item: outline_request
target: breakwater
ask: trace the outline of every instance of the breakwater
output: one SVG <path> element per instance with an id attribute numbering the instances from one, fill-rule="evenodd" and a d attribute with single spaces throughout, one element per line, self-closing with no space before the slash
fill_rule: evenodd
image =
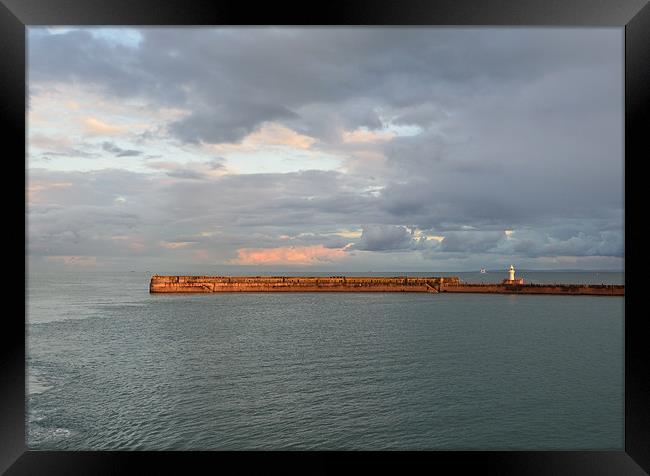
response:
<path id="1" fill-rule="evenodd" d="M 477 284 L 460 283 L 456 284 L 445 285 L 440 288 L 438 292 L 459 293 L 481 293 L 504 294 L 536 294 L 559 295 L 589 295 L 612 296 L 624 296 L 624 285 L 617 285 L 603 284 L 599 285 L 589 284 Z"/>
<path id="2" fill-rule="evenodd" d="M 458 277 L 363 277 L 341 276 L 324 277 L 304 276 L 300 277 L 276 276 L 161 276 L 155 275 L 150 278 L 150 293 L 194 293 L 269 292 L 426 292 L 516 294 L 581 295 L 624 296 L 624 285 L 555 284 L 470 284 L 461 282 Z"/>
<path id="3" fill-rule="evenodd" d="M 151 277 L 150 288 L 150 293 L 199 293 L 222 292 L 434 292 L 439 292 L 440 287 L 447 284 L 460 284 L 459 278 L 455 277 L 351 277 L 347 276 L 317 277 L 309 276 L 299 277 L 267 276 L 161 276 L 155 275 Z"/>

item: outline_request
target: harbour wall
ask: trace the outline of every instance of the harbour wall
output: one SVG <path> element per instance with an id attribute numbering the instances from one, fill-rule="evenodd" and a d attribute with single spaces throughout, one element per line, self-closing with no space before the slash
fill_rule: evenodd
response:
<path id="1" fill-rule="evenodd" d="M 604 284 L 600 285 L 586 284 L 474 284 L 460 283 L 458 284 L 442 286 L 438 292 L 455 293 L 481 293 L 504 294 L 540 294 L 563 295 L 591 295 L 614 296 L 624 296 L 624 285 L 614 285 Z"/>
<path id="2" fill-rule="evenodd" d="M 223 292 L 429 292 L 436 293 L 443 284 L 460 284 L 459 277 L 355 277 L 343 276 L 325 277 L 239 276 L 159 276 L 155 275 L 151 277 L 150 288 L 150 293 L 200 293 Z"/>
<path id="3" fill-rule="evenodd" d="M 301 277 L 266 276 L 163 276 L 153 275 L 150 282 L 150 293 L 190 293 L 275 292 L 424 292 L 514 294 L 581 295 L 624 296 L 624 285 L 550 284 L 474 284 L 462 283 L 458 277 L 356 277 L 344 276 L 322 277 L 305 276 Z"/>

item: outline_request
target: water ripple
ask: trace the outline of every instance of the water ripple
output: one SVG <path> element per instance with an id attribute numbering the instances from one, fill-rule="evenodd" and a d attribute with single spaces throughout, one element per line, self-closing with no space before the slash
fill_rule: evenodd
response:
<path id="1" fill-rule="evenodd" d="M 302 295 L 165 296 L 131 295 L 125 300 L 117 292 L 105 299 L 71 300 L 49 296 L 35 307 L 49 302 L 60 317 L 86 311 L 86 318 L 45 320 L 28 327 L 28 442 L 30 448 L 63 450 L 262 449 L 609 449 L 623 447 L 623 299 L 532 296 L 504 306 L 504 296 Z"/>

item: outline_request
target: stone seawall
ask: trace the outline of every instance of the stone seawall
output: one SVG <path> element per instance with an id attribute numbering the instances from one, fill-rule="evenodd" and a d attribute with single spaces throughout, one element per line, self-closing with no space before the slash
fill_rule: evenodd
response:
<path id="1" fill-rule="evenodd" d="M 224 292 L 430 292 L 435 293 L 439 291 L 440 287 L 448 284 L 457 285 L 461 282 L 458 277 L 345 277 L 341 276 L 327 277 L 301 277 L 243 276 L 239 277 L 219 276 L 159 276 L 155 275 L 151 277 L 150 288 L 150 293 L 201 293 Z"/>
<path id="2" fill-rule="evenodd" d="M 483 293 L 506 294 L 541 294 L 564 295 L 591 295 L 614 296 L 624 296 L 624 285 L 609 285 L 563 284 L 523 284 L 519 285 L 501 284 L 471 284 L 461 283 L 457 284 L 444 285 L 440 288 L 439 292 L 458 293 Z"/>
<path id="3" fill-rule="evenodd" d="M 153 275 L 150 282 L 150 293 L 177 293 L 262 292 L 422 292 L 516 294 L 585 295 L 624 296 L 624 285 L 546 284 L 473 284 L 461 283 L 459 277 L 358 277 L 340 276 L 326 277 L 236 276 L 163 276 Z"/>

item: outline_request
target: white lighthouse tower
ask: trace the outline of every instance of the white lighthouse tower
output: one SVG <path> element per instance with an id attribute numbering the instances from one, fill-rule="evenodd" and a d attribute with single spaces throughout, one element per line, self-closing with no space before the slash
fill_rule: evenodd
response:
<path id="1" fill-rule="evenodd" d="M 524 284 L 524 279 L 522 278 L 516 278 L 515 275 L 515 269 L 513 265 L 511 265 L 508 271 L 508 278 L 503 280 L 503 284 L 509 285 L 518 284 Z"/>

